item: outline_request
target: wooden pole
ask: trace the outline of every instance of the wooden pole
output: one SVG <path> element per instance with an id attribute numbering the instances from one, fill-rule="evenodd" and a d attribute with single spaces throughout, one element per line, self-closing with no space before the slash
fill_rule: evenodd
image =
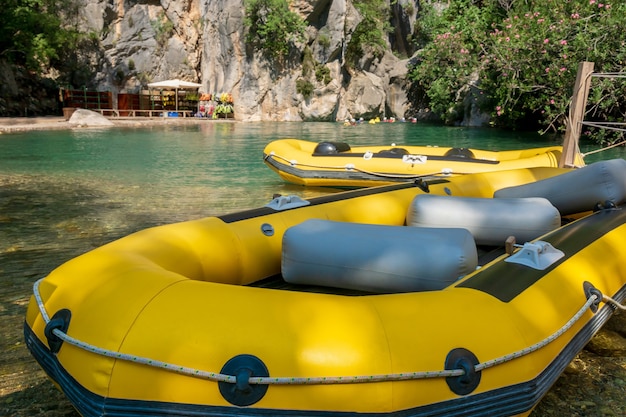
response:
<path id="1" fill-rule="evenodd" d="M 594 69 L 594 63 L 590 62 L 581 62 L 579 65 L 572 98 L 572 102 L 569 111 L 569 115 L 566 121 L 566 129 L 563 146 L 563 153 L 559 162 L 559 167 L 575 167 L 576 155 L 580 153 L 578 145 L 590 87 L 591 75 Z"/>

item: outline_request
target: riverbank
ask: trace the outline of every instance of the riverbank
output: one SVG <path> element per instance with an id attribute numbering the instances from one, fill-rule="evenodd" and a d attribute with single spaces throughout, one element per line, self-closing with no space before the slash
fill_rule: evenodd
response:
<path id="1" fill-rule="evenodd" d="M 82 126 L 68 122 L 63 116 L 45 116 L 43 117 L 0 117 L 0 134 L 5 133 L 12 133 L 36 130 L 55 130 L 84 128 Z M 230 119 L 183 118 L 156 118 L 137 117 L 133 118 L 113 118 L 109 119 L 115 126 L 126 127 L 144 127 L 164 125 L 183 124 L 212 123 L 221 123 L 225 122 L 230 123 L 234 121 Z"/>

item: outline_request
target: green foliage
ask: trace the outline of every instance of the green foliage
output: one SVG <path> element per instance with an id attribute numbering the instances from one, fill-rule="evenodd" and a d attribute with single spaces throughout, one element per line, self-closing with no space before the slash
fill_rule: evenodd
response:
<path id="1" fill-rule="evenodd" d="M 296 82 L 296 91 L 301 94 L 307 99 L 311 97 L 315 87 L 311 79 L 312 75 L 314 71 L 316 82 L 322 82 L 326 85 L 331 81 L 330 70 L 322 64 L 316 61 L 310 48 L 308 46 L 304 48 L 302 63 L 302 78 L 299 78 Z"/>
<path id="2" fill-rule="evenodd" d="M 29 70 L 37 72 L 45 71 L 50 65 L 63 60 L 64 55 L 68 48 L 73 48 L 77 43 L 79 38 L 76 30 L 67 25 L 76 12 L 77 8 L 74 0 L 4 0 L 0 17 L 0 58 L 4 59 L 13 64 L 25 67 Z"/>
<path id="3" fill-rule="evenodd" d="M 114 80 L 116 83 L 117 84 L 121 86 L 124 82 L 126 79 L 126 75 L 123 69 L 119 68 L 115 70 L 114 76 Z"/>
<path id="4" fill-rule="evenodd" d="M 316 65 L 316 63 L 311 49 L 308 46 L 304 48 L 302 63 L 302 75 L 307 78 L 313 71 Z"/>
<path id="5" fill-rule="evenodd" d="M 366 50 L 372 51 L 375 56 L 381 56 L 384 52 L 387 46 L 386 39 L 387 35 L 390 30 L 389 19 L 389 11 L 387 3 L 383 0 L 355 0 L 352 2 L 361 15 L 362 19 L 352 34 L 346 50 L 346 60 L 349 65 L 355 65 L 362 56 Z"/>
<path id="6" fill-rule="evenodd" d="M 284 58 L 288 53 L 291 44 L 304 39 L 304 33 L 306 26 L 305 20 L 295 13 L 290 11 L 287 0 L 244 0 L 245 16 L 244 23 L 247 30 L 246 42 L 253 47 L 261 50 L 268 54 L 271 58 L 278 59 Z"/>
<path id="7" fill-rule="evenodd" d="M 432 109 L 445 120 L 450 111 L 463 97 L 458 93 L 472 81 L 478 81 L 486 111 L 491 112 L 495 125 L 511 127 L 527 126 L 529 120 L 536 121 L 544 129 L 563 130 L 578 66 L 581 61 L 593 61 L 597 72 L 617 72 L 623 70 L 626 60 L 626 5 L 621 2 L 607 4 L 598 0 L 534 1 L 502 2 L 498 0 L 486 0 L 480 3 L 469 0 L 451 0 L 449 9 L 439 14 L 430 9 L 424 19 L 424 31 L 419 39 L 428 41 L 417 63 L 411 70 L 411 78 L 429 101 Z M 602 120 L 623 119 L 626 113 L 622 82 L 594 82 L 589 103 L 596 103 L 590 112 L 591 116 Z"/>
<path id="8" fill-rule="evenodd" d="M 185 96 L 184 97 L 185 100 L 190 101 L 198 101 L 200 97 L 199 93 L 195 92 L 187 92 Z"/>
<path id="9" fill-rule="evenodd" d="M 316 65 L 315 73 L 316 79 L 319 82 L 323 82 L 325 85 L 331 82 L 330 70 L 329 68 L 321 64 Z"/>
<path id="10" fill-rule="evenodd" d="M 137 77 L 141 84 L 146 84 L 149 82 L 150 82 L 149 76 L 150 75 L 144 72 L 141 72 L 137 74 Z"/>
<path id="11" fill-rule="evenodd" d="M 220 103 L 215 107 L 214 114 L 214 115 L 221 114 L 229 114 L 234 112 L 234 108 L 232 104 L 228 103 Z"/>
<path id="12" fill-rule="evenodd" d="M 155 33 L 155 40 L 159 46 L 164 47 L 172 36 L 174 32 L 174 25 L 172 21 L 166 16 L 165 12 L 161 12 L 156 20 L 151 21 L 151 25 Z"/>
<path id="13" fill-rule="evenodd" d="M 402 5 L 403 8 L 405 13 L 410 16 L 415 12 L 414 4 L 411 2 L 410 2 Z"/>
<path id="14" fill-rule="evenodd" d="M 330 47 L 331 41 L 330 35 L 329 35 L 327 31 L 321 32 L 320 30 L 320 33 L 318 37 L 318 42 L 322 48 L 326 49 L 326 48 Z"/>
<path id="15" fill-rule="evenodd" d="M 308 80 L 300 78 L 296 82 L 296 91 L 301 94 L 302 94 L 305 99 L 309 99 L 312 95 L 314 88 L 313 84 Z"/>

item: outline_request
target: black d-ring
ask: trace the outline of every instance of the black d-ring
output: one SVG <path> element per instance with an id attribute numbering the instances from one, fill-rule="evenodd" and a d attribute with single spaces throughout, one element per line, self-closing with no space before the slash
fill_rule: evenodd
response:
<path id="1" fill-rule="evenodd" d="M 429 185 L 423 178 L 419 178 L 414 181 L 414 184 L 421 190 L 426 193 L 430 193 Z"/>
<path id="2" fill-rule="evenodd" d="M 223 367 L 220 374 L 231 375 L 236 377 L 236 383 L 218 382 L 218 385 L 221 395 L 230 403 L 237 406 L 249 406 L 254 404 L 263 398 L 268 389 L 268 384 L 249 384 L 249 377 L 269 377 L 269 371 L 263 362 L 255 356 L 247 354 L 243 354 L 231 358 Z"/>
<path id="3" fill-rule="evenodd" d="M 606 200 L 603 202 L 599 201 L 594 205 L 593 210 L 594 213 L 600 211 L 612 209 L 616 209 L 617 207 L 616 203 L 610 200 Z"/>
<path id="4" fill-rule="evenodd" d="M 53 332 L 57 329 L 66 334 L 67 332 L 71 318 L 71 311 L 67 309 L 63 309 L 56 312 L 51 319 L 46 325 L 44 329 L 44 334 L 46 337 L 51 352 L 55 354 L 58 353 L 64 341 Z"/>
<path id="5" fill-rule="evenodd" d="M 592 295 L 596 295 L 596 299 L 593 304 L 590 305 L 590 310 L 594 313 L 596 313 L 599 307 L 599 305 L 603 298 L 602 292 L 596 288 L 589 282 L 585 281 L 583 284 L 583 288 L 587 301 Z"/>
<path id="6" fill-rule="evenodd" d="M 476 372 L 475 367 L 479 362 L 476 356 L 468 350 L 461 348 L 456 348 L 449 352 L 445 362 L 445 370 L 456 370 L 460 369 L 466 372 L 462 375 L 453 377 L 446 377 L 446 382 L 451 390 L 453 392 L 458 395 L 465 395 L 469 394 L 477 388 L 481 379 L 481 372 Z"/>

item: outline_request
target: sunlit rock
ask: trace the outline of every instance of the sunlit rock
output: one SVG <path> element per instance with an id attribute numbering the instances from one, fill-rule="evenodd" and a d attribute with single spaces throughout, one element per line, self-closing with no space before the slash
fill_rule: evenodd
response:
<path id="1" fill-rule="evenodd" d="M 114 126 L 113 122 L 102 115 L 100 113 L 85 109 L 76 109 L 73 113 L 68 122 L 73 125 L 84 126 Z"/>

